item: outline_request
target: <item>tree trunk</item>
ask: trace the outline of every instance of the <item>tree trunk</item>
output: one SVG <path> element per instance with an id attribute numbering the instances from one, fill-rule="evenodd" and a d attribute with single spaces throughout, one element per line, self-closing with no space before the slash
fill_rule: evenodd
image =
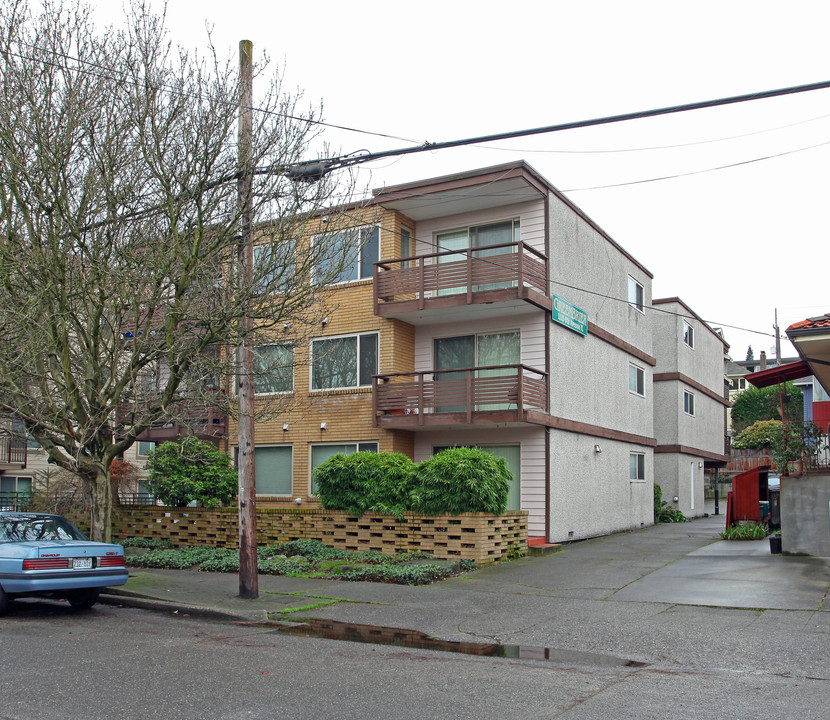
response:
<path id="1" fill-rule="evenodd" d="M 90 509 L 90 540 L 104 542 L 111 542 L 111 520 L 112 498 L 109 473 L 101 468 L 98 468 L 94 476 L 86 479 L 86 482 L 91 483 L 91 491 L 92 501 Z"/>

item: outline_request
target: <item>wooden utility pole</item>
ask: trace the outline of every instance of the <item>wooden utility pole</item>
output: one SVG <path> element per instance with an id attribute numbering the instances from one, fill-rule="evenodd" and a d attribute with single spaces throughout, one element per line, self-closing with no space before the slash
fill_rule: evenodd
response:
<path id="1" fill-rule="evenodd" d="M 253 353 L 249 343 L 253 323 L 247 311 L 241 320 L 242 339 L 238 348 L 238 391 L 239 409 L 238 432 L 238 471 L 239 477 L 238 500 L 239 526 L 239 597 L 249 599 L 258 598 L 255 460 L 254 396 Z M 240 94 L 238 160 L 239 164 L 238 199 L 241 216 L 241 235 L 238 250 L 238 279 L 245 295 L 249 294 L 253 279 L 252 168 L 252 41 L 242 39 L 239 46 L 240 68 Z"/>

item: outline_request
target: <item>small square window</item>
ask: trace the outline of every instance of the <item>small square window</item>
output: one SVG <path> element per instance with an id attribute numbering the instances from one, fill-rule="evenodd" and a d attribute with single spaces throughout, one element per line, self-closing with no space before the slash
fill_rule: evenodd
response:
<path id="1" fill-rule="evenodd" d="M 686 345 L 691 348 L 694 348 L 694 328 L 688 323 L 684 321 L 683 326 L 683 340 Z"/>
<path id="2" fill-rule="evenodd" d="M 633 278 L 629 276 L 628 281 L 628 301 L 630 305 L 640 312 L 644 312 L 644 290 L 643 285 L 638 282 Z"/>
<path id="3" fill-rule="evenodd" d="M 151 452 L 155 449 L 156 443 L 151 441 L 138 441 L 137 446 L 137 455 L 140 457 L 146 457 Z"/>
<path id="4" fill-rule="evenodd" d="M 645 455 L 642 453 L 630 453 L 630 480 L 645 480 Z"/>
<path id="5" fill-rule="evenodd" d="M 630 363 L 629 368 L 629 391 L 640 396 L 644 396 L 644 375 L 645 377 L 644 369 Z"/>
<path id="6" fill-rule="evenodd" d="M 689 415 L 694 416 L 695 414 L 695 398 L 694 394 L 684 390 L 684 412 Z"/>

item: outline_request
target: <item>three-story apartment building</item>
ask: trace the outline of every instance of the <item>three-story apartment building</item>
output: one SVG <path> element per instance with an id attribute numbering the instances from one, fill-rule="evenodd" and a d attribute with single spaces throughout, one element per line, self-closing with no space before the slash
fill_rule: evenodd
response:
<path id="1" fill-rule="evenodd" d="M 294 343 L 288 330 L 256 350 L 261 357 L 283 357 L 286 370 L 261 381 L 262 393 L 286 393 L 296 401 L 292 409 L 256 427 L 256 483 L 259 504 L 314 503 L 313 468 L 336 452 L 400 451 L 419 461 L 451 445 L 478 446 L 505 458 L 514 476 L 508 508 L 528 511 L 530 536 L 556 541 L 584 538 L 652 523 L 655 462 L 655 327 L 651 304 L 651 273 L 526 163 L 520 162 L 376 190 L 369 204 L 348 210 L 354 224 L 338 239 L 359 249 L 326 292 L 333 309 L 313 337 Z M 723 386 L 721 354 L 712 379 L 713 392 Z"/>

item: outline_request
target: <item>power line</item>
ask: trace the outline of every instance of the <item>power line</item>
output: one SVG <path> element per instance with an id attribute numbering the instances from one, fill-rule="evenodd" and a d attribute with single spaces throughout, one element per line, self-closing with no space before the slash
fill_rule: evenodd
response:
<path id="1" fill-rule="evenodd" d="M 648 183 L 691 176 L 728 169 L 763 161 L 773 159 L 830 145 L 830 140 L 819 144 L 765 156 L 700 170 L 626 182 L 578 188 L 563 189 L 561 192 L 577 192 L 628 186 Z"/>
<path id="2" fill-rule="evenodd" d="M 126 73 L 104 65 L 81 59 L 59 51 L 40 47 L 20 40 L 14 40 L 19 45 L 29 47 L 37 51 L 51 54 L 82 65 L 87 65 L 103 71 L 99 73 L 36 57 L 8 51 L 8 55 L 23 60 L 38 62 L 53 67 L 73 72 L 82 72 L 90 76 L 130 83 L 141 87 L 140 81 L 129 77 Z M 412 139 L 390 134 L 359 129 L 346 126 L 261 108 L 255 106 L 245 107 L 259 113 L 324 127 L 351 132 L 407 142 L 417 142 Z M 158 88 L 167 92 L 195 99 L 206 100 L 239 108 L 239 103 L 235 101 L 224 100 L 202 94 L 186 92 L 168 84 L 160 84 Z M 120 79 L 115 75 L 121 75 Z"/>
<path id="3" fill-rule="evenodd" d="M 418 146 L 365 154 L 354 158 L 345 158 L 341 156 L 305 162 L 306 176 L 302 175 L 299 168 L 292 176 L 298 179 L 315 180 L 330 171 L 355 164 L 383 158 L 459 147 L 508 139 L 623 122 L 716 107 L 825 89 L 830 88 L 830 80 L 814 83 L 678 105 L 559 124 L 473 137 L 457 140 L 433 143 L 426 142 Z"/>

